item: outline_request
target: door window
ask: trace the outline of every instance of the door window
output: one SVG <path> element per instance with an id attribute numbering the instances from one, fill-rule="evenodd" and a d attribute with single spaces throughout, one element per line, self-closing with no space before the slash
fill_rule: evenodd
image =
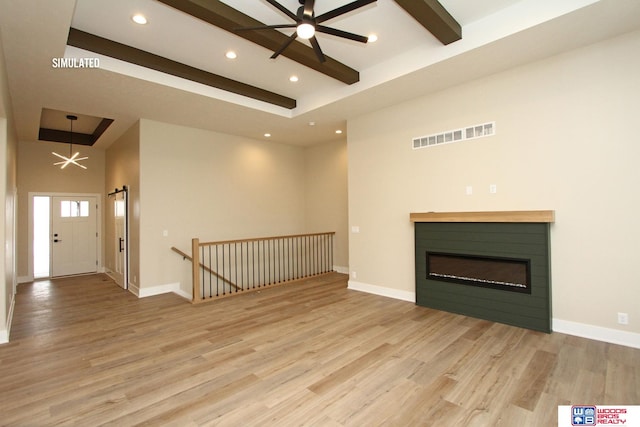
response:
<path id="1" fill-rule="evenodd" d="M 66 200 L 62 200 L 60 203 L 60 210 L 62 218 L 76 217 L 89 217 L 89 202 L 85 200 L 76 201 Z"/>

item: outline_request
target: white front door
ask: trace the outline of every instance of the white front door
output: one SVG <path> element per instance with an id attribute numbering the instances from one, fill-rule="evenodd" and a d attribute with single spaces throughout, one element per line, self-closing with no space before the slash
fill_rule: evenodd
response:
<path id="1" fill-rule="evenodd" d="M 52 239 L 51 252 L 51 277 L 97 272 L 97 206 L 96 197 L 74 196 L 57 196 L 52 198 L 51 208 L 52 212 L 51 217 L 52 221 L 51 232 Z"/>

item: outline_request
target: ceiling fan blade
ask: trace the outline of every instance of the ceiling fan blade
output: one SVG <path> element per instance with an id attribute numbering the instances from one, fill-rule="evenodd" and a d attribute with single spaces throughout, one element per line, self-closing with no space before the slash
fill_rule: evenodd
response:
<path id="1" fill-rule="evenodd" d="M 305 0 L 304 3 L 304 14 L 303 16 L 308 19 L 312 18 L 314 14 L 314 6 L 315 0 Z"/>
<path id="2" fill-rule="evenodd" d="M 353 2 L 330 11 L 316 17 L 316 22 L 321 23 L 336 17 L 347 13 L 377 1 L 378 0 L 357 0 Z"/>
<path id="3" fill-rule="evenodd" d="M 285 14 L 295 21 L 297 21 L 297 17 L 294 13 L 290 11 L 275 0 L 265 0 L 274 7 L 281 11 L 281 12 Z"/>
<path id="4" fill-rule="evenodd" d="M 326 59 L 323 53 L 315 36 L 314 36 L 309 39 L 311 44 L 318 59 L 321 63 L 325 63 Z"/>
<path id="5" fill-rule="evenodd" d="M 275 52 L 273 54 L 270 58 L 273 59 L 277 58 L 297 37 L 297 32 L 294 32 L 284 44 Z"/>
<path id="6" fill-rule="evenodd" d="M 348 32 L 320 25 L 316 25 L 316 31 L 344 38 L 363 43 L 367 43 L 368 39 L 367 37 Z"/>
<path id="7" fill-rule="evenodd" d="M 296 24 L 283 24 L 279 25 L 268 25 L 249 27 L 241 27 L 233 29 L 236 31 L 255 30 L 277 29 L 278 28 L 294 28 L 298 25 Z"/>

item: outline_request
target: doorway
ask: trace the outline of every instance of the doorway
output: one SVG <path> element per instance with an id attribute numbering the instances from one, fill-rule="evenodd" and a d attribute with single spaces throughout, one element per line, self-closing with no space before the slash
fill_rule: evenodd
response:
<path id="1" fill-rule="evenodd" d="M 99 220 L 99 195 L 71 194 L 39 194 L 30 196 L 30 215 L 32 219 L 31 238 L 29 243 L 32 263 L 31 270 L 34 279 L 92 273 L 96 273 L 99 267 L 100 249 L 98 228 Z"/>
<path id="2" fill-rule="evenodd" d="M 108 275 L 113 278 L 118 285 L 124 289 L 128 289 L 128 196 L 127 185 L 121 189 L 117 189 L 113 192 L 108 194 L 107 208 L 106 245 L 106 270 Z"/>

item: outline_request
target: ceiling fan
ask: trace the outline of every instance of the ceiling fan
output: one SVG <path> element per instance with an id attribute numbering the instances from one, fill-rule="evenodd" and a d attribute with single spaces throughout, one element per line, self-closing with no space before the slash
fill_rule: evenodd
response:
<path id="1" fill-rule="evenodd" d="M 362 7 L 374 2 L 378 0 L 357 0 L 315 17 L 314 6 L 315 0 L 299 0 L 300 6 L 295 14 L 274 0 L 265 0 L 270 4 L 294 20 L 294 24 L 267 25 L 259 26 L 238 28 L 237 31 L 248 30 L 259 30 L 285 28 L 296 28 L 296 30 L 282 46 L 278 50 L 274 52 L 271 58 L 275 59 L 298 37 L 309 40 L 319 61 L 325 62 L 325 57 L 315 36 L 316 32 L 328 34 L 367 44 L 368 38 L 366 37 L 319 24 Z"/>

